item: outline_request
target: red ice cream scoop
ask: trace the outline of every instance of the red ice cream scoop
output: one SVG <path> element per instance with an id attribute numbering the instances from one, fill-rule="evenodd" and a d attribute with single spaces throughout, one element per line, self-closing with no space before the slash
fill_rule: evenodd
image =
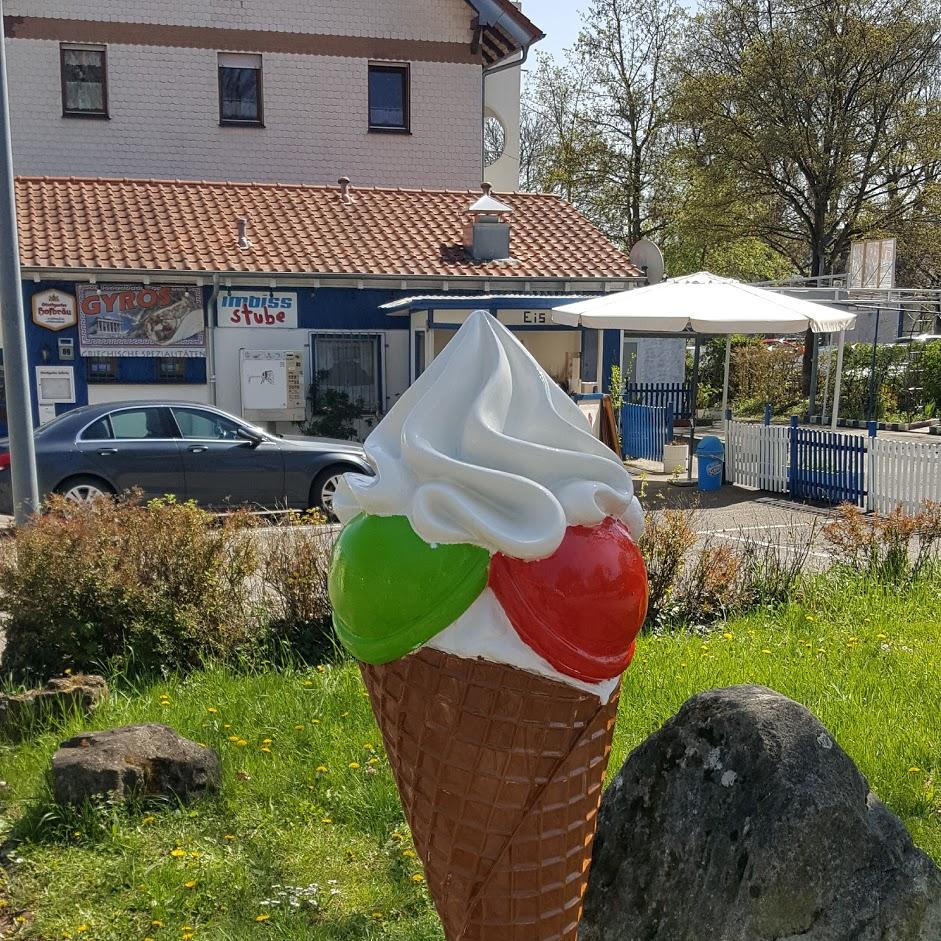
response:
<path id="1" fill-rule="evenodd" d="M 626 669 L 634 653 L 634 642 L 647 613 L 648 583 L 644 562 L 624 523 L 609 517 L 596 527 L 570 526 L 553 556 L 532 562 L 497 554 L 492 557 L 488 583 L 499 599 L 509 619 L 522 640 L 561 673 L 586 682 L 598 682 L 618 676 Z"/>

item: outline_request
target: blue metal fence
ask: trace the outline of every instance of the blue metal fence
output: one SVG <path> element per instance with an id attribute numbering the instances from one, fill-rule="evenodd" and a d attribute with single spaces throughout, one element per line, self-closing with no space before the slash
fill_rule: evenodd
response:
<path id="1" fill-rule="evenodd" d="M 867 490 L 865 478 L 867 446 L 865 436 L 839 433 L 799 427 L 797 416 L 791 418 L 790 439 L 790 464 L 788 472 L 788 490 L 793 498 L 817 500 L 830 503 L 848 502 L 864 507 Z"/>
<path id="2" fill-rule="evenodd" d="M 623 456 L 651 460 L 663 460 L 663 449 L 666 442 L 672 438 L 673 428 L 673 410 L 670 404 L 659 407 L 625 403 L 621 412 L 621 439 Z"/>
<path id="3" fill-rule="evenodd" d="M 626 383 L 624 387 L 624 400 L 629 403 L 656 407 L 672 407 L 674 416 L 678 418 L 690 419 L 690 383 Z"/>

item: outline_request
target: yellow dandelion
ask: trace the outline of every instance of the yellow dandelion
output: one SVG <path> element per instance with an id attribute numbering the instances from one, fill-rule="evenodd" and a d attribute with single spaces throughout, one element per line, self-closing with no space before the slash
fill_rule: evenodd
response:
<path id="1" fill-rule="evenodd" d="M 368 760 L 367 764 L 372 765 L 379 763 L 379 758 L 375 756 L 373 756 Z"/>
<path id="2" fill-rule="evenodd" d="M 312 687 L 313 685 L 313 681 L 311 680 L 306 680 L 303 682 L 303 686 L 308 687 Z"/>
<path id="3" fill-rule="evenodd" d="M 76 928 L 76 933 L 86 933 L 89 929 L 89 925 L 83 923 Z"/>
<path id="4" fill-rule="evenodd" d="M 772 652 L 771 650 L 767 648 L 763 648 L 761 652 L 766 655 L 770 655 Z"/>
<path id="5" fill-rule="evenodd" d="M 223 726 L 224 729 L 230 729 L 231 727 L 231 723 L 224 723 Z"/>
<path id="6" fill-rule="evenodd" d="M 340 714 L 341 719 L 343 717 L 347 717 L 350 715 L 350 711 L 346 711 Z"/>
<path id="7" fill-rule="evenodd" d="M 264 746 L 259 750 L 263 753 L 271 754 L 271 750 L 268 746 Z"/>
<path id="8" fill-rule="evenodd" d="M 295 731 L 303 731 L 305 727 L 303 724 L 297 724 L 293 727 Z"/>
<path id="9" fill-rule="evenodd" d="M 142 819 L 142 824 L 145 825 L 153 824 L 156 818 L 153 816 L 147 816 Z"/>
<path id="10" fill-rule="evenodd" d="M 154 919 L 150 924 L 154 927 L 162 927 L 164 923 L 160 920 Z"/>
<path id="11" fill-rule="evenodd" d="M 312 724 L 318 725 L 321 724 L 320 720 L 315 718 L 311 720 Z"/>
<path id="12" fill-rule="evenodd" d="M 384 916 L 381 912 L 377 911 L 371 912 L 371 917 L 375 920 L 382 920 Z"/>
<path id="13" fill-rule="evenodd" d="M 723 637 L 727 640 L 732 640 L 734 635 L 730 632 L 724 632 Z"/>
<path id="14" fill-rule="evenodd" d="M 317 671 L 320 673 L 325 673 L 326 669 L 325 665 L 321 664 L 317 666 Z"/>
<path id="15" fill-rule="evenodd" d="M 917 766 L 913 766 L 908 769 L 910 774 L 916 774 L 921 772 L 921 768 Z"/>
<path id="16" fill-rule="evenodd" d="M 207 713 L 212 714 L 217 714 L 218 710 L 214 707 L 207 707 Z"/>
<path id="17" fill-rule="evenodd" d="M 228 834 L 224 834 L 223 838 L 226 842 L 230 842 L 235 841 L 236 837 L 234 834 L 230 834 L 226 833 Z"/>
<path id="18" fill-rule="evenodd" d="M 263 739 L 261 744 L 266 746 L 272 744 L 273 740 L 269 738 L 264 738 L 266 739 Z"/>
<path id="19" fill-rule="evenodd" d="M 417 856 L 415 851 L 411 849 L 407 849 L 402 852 L 402 856 L 409 859 L 414 858 Z"/>
<path id="20" fill-rule="evenodd" d="M 324 817 L 323 819 L 322 817 L 322 823 L 327 824 L 331 824 L 332 822 L 332 818 L 328 817 Z"/>
<path id="21" fill-rule="evenodd" d="M 238 747 L 244 747 L 248 745 L 248 741 L 242 738 L 236 739 L 235 745 Z"/>
<path id="22" fill-rule="evenodd" d="M 423 875 L 417 873 L 412 875 L 411 880 L 416 883 L 423 883 L 425 880 Z"/>
<path id="23" fill-rule="evenodd" d="M 366 742 L 363 747 L 367 750 L 373 750 L 374 746 L 371 742 Z"/>
<path id="24" fill-rule="evenodd" d="M 325 765 L 321 765 L 316 768 L 316 772 L 321 774 L 325 774 L 328 773 L 328 769 Z"/>
<path id="25" fill-rule="evenodd" d="M 191 880 L 184 883 L 184 887 L 188 889 L 192 889 L 196 887 L 197 883 L 197 880 Z"/>
<path id="26" fill-rule="evenodd" d="M 181 941 L 192 941 L 193 933 L 188 931 L 183 931 L 181 935 Z"/>
<path id="27" fill-rule="evenodd" d="M 9 904 L 8 900 L 4 899 L 0 899 L 0 910 L 9 906 Z"/>
<path id="28" fill-rule="evenodd" d="M 154 939 L 153 938 L 148 936 L 143 939 L 143 941 L 154 941 Z"/>
<path id="29" fill-rule="evenodd" d="M 191 858 L 197 859 L 201 857 L 202 856 L 202 852 L 198 851 L 191 851 L 190 854 L 189 854 Z"/>
<path id="30" fill-rule="evenodd" d="M 233 735 L 228 736 L 228 740 L 233 743 L 238 741 L 239 740 L 239 736 L 233 734 Z"/>
<path id="31" fill-rule="evenodd" d="M 174 858 L 182 858 L 186 856 L 186 851 L 178 846 L 170 852 L 170 856 Z"/>
<path id="32" fill-rule="evenodd" d="M 266 913 L 262 913 L 255 916 L 255 921 L 259 923 L 265 922 L 270 919 L 270 915 Z"/>
<path id="33" fill-rule="evenodd" d="M 354 761 L 349 763 L 348 767 L 353 770 L 357 770 L 361 767 L 359 763 Z"/>
<path id="34" fill-rule="evenodd" d="M 73 671 L 72 672 L 72 668 L 66 668 L 64 671 L 65 675 L 71 675 Z"/>

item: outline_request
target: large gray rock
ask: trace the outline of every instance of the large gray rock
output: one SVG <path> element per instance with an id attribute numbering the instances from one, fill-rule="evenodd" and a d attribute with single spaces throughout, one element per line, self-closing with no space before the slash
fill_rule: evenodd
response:
<path id="1" fill-rule="evenodd" d="M 675 716 L 631 754 L 603 797 L 579 941 L 926 941 L 941 940 L 941 873 L 924 853 L 916 849 L 902 823 L 870 792 L 868 783 L 820 722 L 801 705 L 763 687 L 745 686 L 707 692 L 690 699 Z"/>
<path id="2" fill-rule="evenodd" d="M 12 695 L 0 694 L 0 732 L 8 736 L 17 737 L 29 731 L 35 724 L 53 721 L 67 716 L 77 710 L 89 716 L 109 694 L 107 682 L 101 676 L 80 674 L 53 678 L 43 688 Z"/>
<path id="3" fill-rule="evenodd" d="M 51 758 L 55 799 L 62 804 L 78 804 L 88 799 L 106 796 L 116 797 L 172 795 L 182 797 L 218 790 L 221 777 L 220 760 L 214 751 L 182 737 L 169 727 L 159 724 L 145 724 L 80 734 L 64 742 Z"/>

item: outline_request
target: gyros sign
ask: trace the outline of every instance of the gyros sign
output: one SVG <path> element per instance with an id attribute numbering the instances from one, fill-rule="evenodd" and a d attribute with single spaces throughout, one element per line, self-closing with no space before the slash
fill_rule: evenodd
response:
<path id="1" fill-rule="evenodd" d="M 80 346 L 84 355 L 100 356 L 205 356 L 205 332 L 202 289 L 196 285 L 99 284 L 78 286 Z"/>

